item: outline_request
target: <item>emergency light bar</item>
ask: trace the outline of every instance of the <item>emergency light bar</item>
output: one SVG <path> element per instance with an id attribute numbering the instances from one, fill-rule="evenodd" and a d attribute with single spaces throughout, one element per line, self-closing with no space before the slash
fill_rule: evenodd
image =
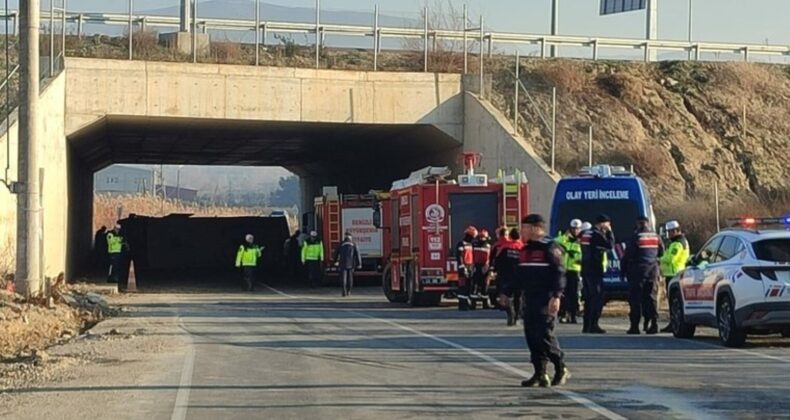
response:
<path id="1" fill-rule="evenodd" d="M 783 225 L 790 228 L 790 216 L 784 216 L 782 217 L 750 217 L 730 218 L 726 220 L 729 226 L 747 227 L 762 226 L 779 225 Z"/>
<path id="2" fill-rule="evenodd" d="M 592 176 L 600 178 L 605 178 L 615 176 L 628 176 L 634 174 L 622 166 L 600 165 L 596 165 L 594 166 L 588 166 L 582 167 L 578 174 L 581 176 Z"/>

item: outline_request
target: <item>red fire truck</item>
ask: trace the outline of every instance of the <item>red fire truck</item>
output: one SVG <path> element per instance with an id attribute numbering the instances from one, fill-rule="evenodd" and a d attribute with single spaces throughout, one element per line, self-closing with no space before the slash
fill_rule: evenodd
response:
<path id="1" fill-rule="evenodd" d="M 383 276 L 383 286 L 385 295 L 390 302 L 407 302 L 414 306 L 437 306 L 443 296 L 454 297 L 458 288 L 458 270 L 455 253 L 455 245 L 462 239 L 466 226 L 473 225 L 480 229 L 484 228 L 493 234 L 498 226 L 516 227 L 528 210 L 528 185 L 524 174 L 519 172 L 506 177 L 500 172 L 496 180 L 489 181 L 487 175 L 474 173 L 474 169 L 479 163 L 479 155 L 470 153 L 463 156 L 466 172 L 454 180 L 445 179 L 452 173 L 447 167 L 430 167 L 413 172 L 409 178 L 393 183 L 389 198 L 380 201 L 373 218 L 386 234 L 384 245 L 385 266 Z"/>
<path id="2" fill-rule="evenodd" d="M 329 276 L 337 276 L 338 272 L 334 264 L 334 255 L 346 233 L 350 233 L 362 256 L 363 267 L 355 273 L 360 276 L 381 275 L 383 267 L 382 262 L 384 236 L 382 230 L 373 225 L 374 203 L 388 195 L 379 193 L 363 194 L 339 194 L 336 187 L 324 187 L 322 195 L 314 200 L 315 214 L 315 228 L 320 234 L 323 239 L 324 249 L 324 261 L 325 273 Z"/>

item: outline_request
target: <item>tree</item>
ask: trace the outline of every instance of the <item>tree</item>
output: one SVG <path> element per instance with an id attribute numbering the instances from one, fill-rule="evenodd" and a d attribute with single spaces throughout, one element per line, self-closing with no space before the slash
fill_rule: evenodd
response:
<path id="1" fill-rule="evenodd" d="M 300 206 L 300 186 L 299 179 L 297 176 L 281 177 L 278 183 L 278 188 L 269 196 L 269 205 L 273 207 L 285 207 Z"/>

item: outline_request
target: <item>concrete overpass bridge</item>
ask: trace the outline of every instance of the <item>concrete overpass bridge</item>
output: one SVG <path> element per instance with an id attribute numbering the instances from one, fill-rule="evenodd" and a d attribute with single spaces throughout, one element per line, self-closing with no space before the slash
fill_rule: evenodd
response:
<path id="1" fill-rule="evenodd" d="M 269 166 L 284 166 L 302 178 L 303 203 L 309 203 L 323 185 L 336 185 L 345 192 L 365 192 L 372 188 L 388 188 L 391 182 L 427 165 L 456 165 L 458 154 L 465 149 L 484 153 L 483 171 L 494 174 L 497 169 L 524 169 L 531 183 L 531 208 L 546 212 L 556 178 L 522 140 L 512 135 L 512 126 L 490 104 L 478 98 L 462 76 L 451 74 L 364 72 L 68 58 L 64 72 L 51 81 L 41 94 L 42 180 L 44 271 L 49 278 L 63 272 L 72 277 L 91 249 L 93 172 L 115 163 Z M 0 237 L 8 238 L 11 247 L 15 236 L 15 196 L 0 190 Z M 0 143 L 0 161 L 6 161 L 4 143 L 10 139 L 13 178 L 16 155 L 16 124 L 12 124 Z"/>

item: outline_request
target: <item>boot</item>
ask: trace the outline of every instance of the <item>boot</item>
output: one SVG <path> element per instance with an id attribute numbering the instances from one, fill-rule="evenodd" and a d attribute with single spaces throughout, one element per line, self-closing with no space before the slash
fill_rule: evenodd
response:
<path id="1" fill-rule="evenodd" d="M 583 328 L 582 333 L 590 333 L 590 320 L 589 318 L 585 316 L 583 319 Z"/>
<path id="2" fill-rule="evenodd" d="M 658 332 L 657 322 L 654 318 L 650 323 L 650 327 L 646 330 L 646 334 L 651 335 L 657 334 Z"/>
<path id="3" fill-rule="evenodd" d="M 645 319 L 643 325 L 643 331 L 647 332 L 648 330 L 649 320 L 647 319 Z"/>
<path id="4" fill-rule="evenodd" d="M 665 333 L 672 333 L 673 331 L 672 326 L 673 325 L 669 324 L 668 325 L 660 330 L 660 332 Z"/>
<path id="5" fill-rule="evenodd" d="M 573 324 L 577 324 L 577 319 L 576 315 L 571 315 L 569 320 L 568 323 Z"/>
<path id="6" fill-rule="evenodd" d="M 632 322 L 630 328 L 627 332 L 627 334 L 632 335 L 639 335 L 640 333 L 638 322 L 634 323 L 635 322 Z"/>
<path id="7" fill-rule="evenodd" d="M 552 387 L 565 385 L 571 377 L 570 372 L 567 367 L 563 366 L 557 368 L 554 376 L 551 383 Z"/>
<path id="8" fill-rule="evenodd" d="M 539 387 L 546 388 L 550 387 L 551 383 L 550 379 L 548 374 L 536 372 L 532 377 L 528 379 L 521 382 L 521 387 Z"/>
<path id="9" fill-rule="evenodd" d="M 606 330 L 602 329 L 597 323 L 594 323 L 590 328 L 589 332 L 593 334 L 606 334 Z"/>
<path id="10" fill-rule="evenodd" d="M 512 310 L 508 310 L 507 313 L 507 326 L 512 326 L 516 324 L 516 322 L 513 311 Z"/>

